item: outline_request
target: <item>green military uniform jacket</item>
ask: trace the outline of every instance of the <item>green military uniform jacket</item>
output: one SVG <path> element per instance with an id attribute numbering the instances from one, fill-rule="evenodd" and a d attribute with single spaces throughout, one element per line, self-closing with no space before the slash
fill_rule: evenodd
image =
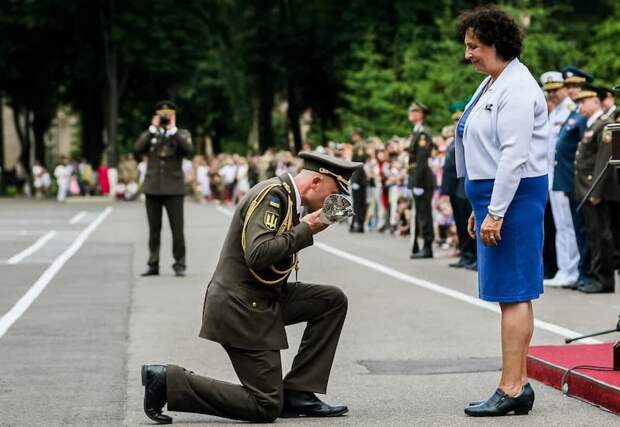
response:
<path id="1" fill-rule="evenodd" d="M 253 187 L 237 206 L 221 251 L 217 266 L 207 289 L 203 310 L 203 319 L 200 336 L 225 345 L 248 350 L 276 350 L 288 348 L 281 306 L 281 297 L 289 274 L 275 274 L 273 269 L 284 271 L 291 266 L 298 251 L 313 244 L 313 235 L 309 226 L 299 220 L 295 190 L 290 175 L 286 174 L 262 182 Z M 286 219 L 289 208 L 292 215 L 290 227 L 278 235 L 278 231 Z M 251 203 L 261 195 L 266 196 L 253 207 Z M 256 275 L 265 280 L 276 282 L 271 284 L 262 284 Z M 253 214 L 248 218 L 244 234 L 244 224 L 250 209 Z M 274 187 L 265 194 L 267 186 Z M 242 242 L 245 236 L 245 251 Z"/>
<path id="2" fill-rule="evenodd" d="M 607 170 L 598 187 L 593 192 L 593 196 L 598 197 L 604 200 L 609 201 L 620 202 L 620 185 L 616 178 L 616 172 L 614 168 L 610 166 Z M 597 177 L 605 168 L 611 156 L 612 146 L 610 139 L 606 142 L 603 136 L 597 155 L 595 166 L 595 171 L 594 176 Z M 615 123 L 620 123 L 620 114 L 612 114 L 609 119 L 611 121 L 615 121 Z M 613 112 L 616 113 L 620 111 L 618 110 Z"/>
<path id="3" fill-rule="evenodd" d="M 429 165 L 428 160 L 431 156 L 433 145 L 431 131 L 429 127 L 424 124 L 415 129 L 414 128 L 408 150 L 409 154 L 408 173 L 408 188 L 422 188 L 426 190 L 432 190 L 435 186 L 435 178 Z"/>
<path id="4" fill-rule="evenodd" d="M 606 125 L 612 123 L 609 117 L 605 114 L 603 114 L 587 127 L 585 132 L 577 147 L 575 159 L 575 195 L 578 201 L 584 198 L 597 176 L 602 170 L 603 165 L 600 160 L 597 161 L 602 144 L 603 146 L 602 138 L 604 129 Z M 592 192 L 591 197 L 601 197 L 604 187 L 600 185 Z"/>
<path id="5" fill-rule="evenodd" d="M 148 154 L 147 169 L 142 189 L 143 193 L 150 195 L 185 195 L 184 175 L 182 168 L 182 158 L 192 156 L 194 151 L 191 142 L 191 134 L 186 129 L 178 129 L 174 135 L 168 136 L 161 132 L 152 132 L 152 128 L 143 133 L 134 146 L 134 151 L 140 155 Z"/>

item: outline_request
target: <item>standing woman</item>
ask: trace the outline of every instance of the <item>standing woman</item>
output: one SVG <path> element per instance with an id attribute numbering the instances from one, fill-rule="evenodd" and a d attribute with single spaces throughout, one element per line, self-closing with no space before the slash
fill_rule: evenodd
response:
<path id="1" fill-rule="evenodd" d="M 478 241 L 479 295 L 484 301 L 499 302 L 501 309 L 502 372 L 498 389 L 488 400 L 469 404 L 464 413 L 473 416 L 500 416 L 510 413 L 527 414 L 533 406 L 534 392 L 527 380 L 526 361 L 529 344 L 532 336 L 534 319 L 531 301 L 543 294 L 543 266 L 542 257 L 544 213 L 547 196 L 547 147 L 549 136 L 547 106 L 543 93 L 527 68 L 518 60 L 522 47 L 522 34 L 514 20 L 504 12 L 490 6 L 462 13 L 459 20 L 458 29 L 465 42 L 465 56 L 479 72 L 487 75 L 478 88 L 457 125 L 456 148 L 457 174 L 466 178 L 465 188 L 473 209 L 468 225 L 469 234 Z"/>

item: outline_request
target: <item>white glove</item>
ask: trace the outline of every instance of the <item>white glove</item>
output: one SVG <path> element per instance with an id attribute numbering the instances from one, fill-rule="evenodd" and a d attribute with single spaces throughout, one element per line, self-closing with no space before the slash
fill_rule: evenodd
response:
<path id="1" fill-rule="evenodd" d="M 421 196 L 423 195 L 425 190 L 422 188 L 417 187 L 413 187 L 412 190 L 414 196 Z"/>

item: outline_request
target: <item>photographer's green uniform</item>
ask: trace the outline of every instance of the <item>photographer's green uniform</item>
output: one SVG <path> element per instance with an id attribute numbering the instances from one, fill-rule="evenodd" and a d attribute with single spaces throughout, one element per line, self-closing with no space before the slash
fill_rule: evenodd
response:
<path id="1" fill-rule="evenodd" d="M 160 239 L 162 220 L 162 212 L 165 207 L 170 222 L 173 239 L 173 256 L 175 261 L 173 267 L 177 273 L 182 273 L 186 268 L 185 256 L 186 252 L 183 228 L 184 220 L 183 206 L 185 191 L 184 174 L 182 168 L 182 161 L 184 157 L 192 157 L 194 150 L 192 146 L 190 133 L 184 129 L 166 130 L 152 126 L 141 135 L 134 147 L 135 152 L 141 157 L 147 155 L 147 170 L 142 189 L 146 197 L 146 208 L 149 227 L 149 249 L 150 253 L 148 261 L 149 271 L 158 271 L 159 264 Z"/>

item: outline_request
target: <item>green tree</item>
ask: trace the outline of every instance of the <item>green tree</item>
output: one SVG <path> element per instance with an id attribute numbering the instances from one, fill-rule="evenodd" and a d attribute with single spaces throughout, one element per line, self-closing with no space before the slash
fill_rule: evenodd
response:
<path id="1" fill-rule="evenodd" d="M 343 127 L 327 134 L 332 138 L 339 140 L 348 140 L 351 128 L 356 127 L 362 128 L 368 135 L 375 135 L 385 138 L 401 133 L 402 127 L 398 126 L 406 116 L 399 102 L 399 87 L 394 70 L 388 66 L 386 59 L 376 48 L 376 35 L 370 30 L 362 43 L 353 49 L 353 61 L 358 64 L 360 68 L 353 68 L 345 74 L 344 83 L 345 87 L 343 96 L 347 104 L 337 110 Z"/>

